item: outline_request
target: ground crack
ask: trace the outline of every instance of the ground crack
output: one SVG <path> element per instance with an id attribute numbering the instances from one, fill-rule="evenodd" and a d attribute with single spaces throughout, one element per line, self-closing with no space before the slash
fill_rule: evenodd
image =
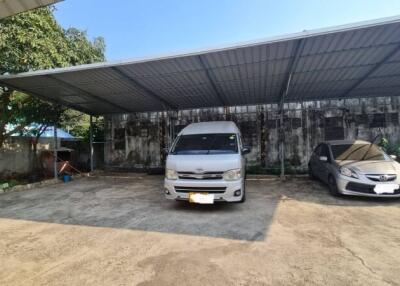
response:
<path id="1" fill-rule="evenodd" d="M 383 281 L 389 284 L 390 285 L 400 285 L 400 284 L 397 283 L 393 281 L 387 280 L 385 279 L 369 266 L 366 263 L 363 258 L 358 255 L 351 249 L 345 246 L 342 240 L 338 237 L 337 238 L 338 242 L 339 240 L 339 245 L 349 253 L 355 258 L 360 261 L 361 264 L 370 272 L 381 279 Z"/>

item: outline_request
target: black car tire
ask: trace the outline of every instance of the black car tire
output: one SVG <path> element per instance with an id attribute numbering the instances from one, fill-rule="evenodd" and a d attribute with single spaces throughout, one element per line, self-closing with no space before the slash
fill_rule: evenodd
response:
<path id="1" fill-rule="evenodd" d="M 311 180 L 315 180 L 317 179 L 312 170 L 312 169 L 311 165 L 308 165 L 308 173 L 309 177 Z"/>
<path id="2" fill-rule="evenodd" d="M 340 194 L 338 190 L 336 181 L 334 177 L 335 176 L 329 175 L 328 181 L 329 191 L 331 195 L 336 196 L 340 196 Z"/>

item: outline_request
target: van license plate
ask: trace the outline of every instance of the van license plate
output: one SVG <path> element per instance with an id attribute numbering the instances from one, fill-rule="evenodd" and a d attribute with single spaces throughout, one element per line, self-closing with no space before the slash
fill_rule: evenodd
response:
<path id="1" fill-rule="evenodd" d="M 213 194 L 201 193 L 189 193 L 189 202 L 191 203 L 208 204 L 213 204 L 214 202 L 214 196 Z"/>

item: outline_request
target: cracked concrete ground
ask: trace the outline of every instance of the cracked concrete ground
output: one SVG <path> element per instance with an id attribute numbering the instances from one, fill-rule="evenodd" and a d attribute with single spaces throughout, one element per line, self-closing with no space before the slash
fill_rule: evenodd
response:
<path id="1" fill-rule="evenodd" d="M 244 204 L 222 204 L 204 206 L 164 200 L 162 193 L 162 177 L 122 174 L 77 180 L 71 183 L 50 186 L 30 191 L 0 194 L 0 285 L 285 285 L 400 285 L 400 201 L 353 198 L 336 198 L 329 196 L 325 187 L 317 182 L 295 179 L 284 182 L 251 180 L 247 181 L 248 201 Z"/>

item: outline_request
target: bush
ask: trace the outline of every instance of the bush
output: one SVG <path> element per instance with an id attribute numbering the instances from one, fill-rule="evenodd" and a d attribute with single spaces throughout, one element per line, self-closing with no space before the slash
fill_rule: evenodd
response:
<path id="1" fill-rule="evenodd" d="M 399 161 L 400 157 L 400 144 L 398 143 L 391 143 L 387 138 L 383 137 L 378 144 L 387 154 L 392 155 L 396 155 Z"/>
<path id="2" fill-rule="evenodd" d="M 249 174 L 260 175 L 280 175 L 281 171 L 281 169 L 280 165 L 276 164 L 264 167 L 260 165 L 249 166 L 247 169 L 247 173 Z M 295 166 L 287 162 L 285 162 L 285 174 L 291 175 L 298 174 L 303 174 L 307 173 L 307 170 L 300 166 Z"/>

